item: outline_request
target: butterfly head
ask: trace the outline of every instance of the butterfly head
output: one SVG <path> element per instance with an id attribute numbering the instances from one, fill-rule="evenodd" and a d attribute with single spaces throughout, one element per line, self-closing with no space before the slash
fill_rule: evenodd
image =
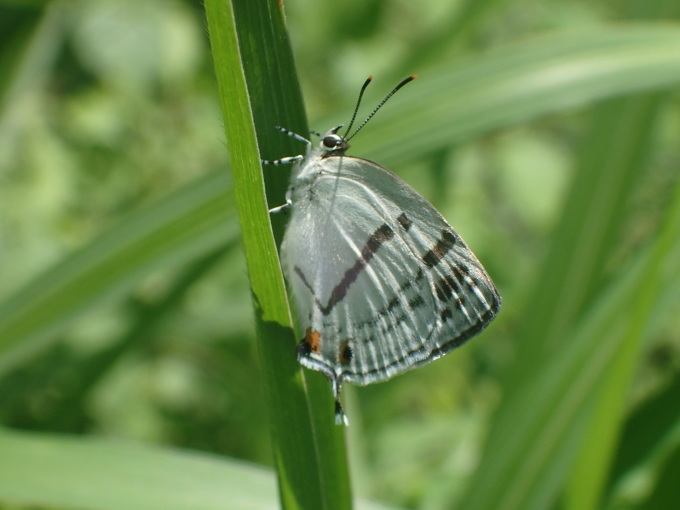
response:
<path id="1" fill-rule="evenodd" d="M 415 74 L 401 81 L 383 100 L 382 100 L 356 129 L 350 135 L 350 131 L 356 118 L 364 91 L 372 80 L 372 75 L 367 79 L 362 87 L 349 125 L 344 135 L 339 135 L 338 132 L 344 125 L 336 126 L 327 132 L 321 137 L 320 148 L 322 158 L 334 156 L 343 156 L 345 152 L 349 149 L 349 145 L 348 141 L 356 135 L 385 103 L 394 94 L 403 86 L 416 78 Z"/>
<path id="2" fill-rule="evenodd" d="M 339 125 L 326 132 L 321 138 L 320 147 L 323 157 L 336 156 L 342 156 L 350 148 L 346 138 L 336 132 L 344 125 Z"/>

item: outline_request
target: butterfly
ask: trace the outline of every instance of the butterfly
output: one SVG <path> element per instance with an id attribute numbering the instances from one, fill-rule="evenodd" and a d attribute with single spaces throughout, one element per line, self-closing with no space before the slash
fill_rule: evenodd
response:
<path id="1" fill-rule="evenodd" d="M 344 135 L 339 134 L 342 124 L 322 134 L 316 147 L 307 139 L 280 127 L 276 128 L 308 146 L 305 154 L 263 163 L 294 165 L 285 204 L 269 212 L 291 210 L 280 251 L 282 268 L 292 295 L 304 335 L 297 348 L 297 358 L 303 366 L 323 373 L 329 378 L 335 400 L 335 420 L 337 424 L 348 424 L 339 399 L 343 382 L 365 385 L 382 381 L 437 359 L 482 331 L 499 312 L 501 298 L 487 272 L 462 239 L 431 204 L 395 174 L 375 162 L 345 155 L 350 141 L 396 91 L 414 79 L 415 75 L 400 82 L 348 137 L 365 90 L 373 77 L 368 78 L 362 87 L 351 121 Z"/>

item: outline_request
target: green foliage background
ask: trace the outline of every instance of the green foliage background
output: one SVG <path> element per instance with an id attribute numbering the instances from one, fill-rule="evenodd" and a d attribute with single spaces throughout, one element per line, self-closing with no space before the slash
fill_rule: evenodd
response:
<path id="1" fill-rule="evenodd" d="M 675 476 L 680 466 L 679 352 L 680 348 L 680 143 L 680 6 L 670 1 L 557 2 L 350 0 L 341 4 L 290 1 L 284 7 L 295 67 L 285 59 L 288 48 L 277 2 L 98 1 L 0 3 L 0 508 L 128 509 L 267 508 L 349 508 L 351 497 L 344 475 L 346 447 L 355 502 L 361 508 L 570 509 L 671 509 L 680 498 Z M 289 314 L 274 295 L 282 289 L 262 271 L 276 266 L 264 207 L 250 199 L 262 193 L 256 167 L 255 137 L 265 159 L 290 155 L 297 147 L 263 126 L 282 117 L 304 131 L 298 82 L 313 129 L 322 130 L 347 120 L 360 85 L 370 73 L 376 77 L 365 98 L 372 105 L 401 78 L 417 72 L 420 78 L 396 95 L 354 142 L 351 154 L 376 160 L 398 173 L 437 206 L 485 264 L 505 298 L 502 313 L 483 335 L 445 359 L 384 384 L 346 390 L 350 429 L 329 427 L 330 405 L 324 380 L 293 368 Z M 287 169 L 266 169 L 267 193 L 272 207 L 282 201 Z"/>

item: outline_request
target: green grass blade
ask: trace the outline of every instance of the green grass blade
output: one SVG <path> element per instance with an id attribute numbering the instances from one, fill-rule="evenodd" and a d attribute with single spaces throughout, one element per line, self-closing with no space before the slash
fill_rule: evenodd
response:
<path id="1" fill-rule="evenodd" d="M 202 453 L 158 447 L 120 440 L 39 434 L 0 430 L 0 507 L 5 508 L 86 508 L 92 510 L 147 510 L 152 509 L 175 510 L 266 510 L 278 507 L 275 479 L 271 471 L 245 462 Z M 366 510 L 389 510 L 385 507 L 364 501 L 358 503 L 358 508 Z"/>
<path id="2" fill-rule="evenodd" d="M 587 217 L 591 215 L 606 224 L 601 228 L 593 227 L 583 232 L 584 239 L 579 240 L 591 267 L 579 286 L 566 284 L 562 287 L 581 290 L 572 290 L 572 299 L 562 299 L 552 327 L 553 334 L 547 338 L 563 338 L 568 323 L 575 320 L 578 306 L 584 306 L 592 295 L 596 295 L 598 285 L 603 285 L 607 256 L 621 234 L 625 220 L 624 209 L 634 187 L 643 177 L 657 113 L 661 104 L 661 97 L 655 96 L 626 101 L 616 101 L 611 105 L 616 111 L 600 111 L 600 115 L 607 119 L 601 131 L 593 133 L 590 144 L 593 151 L 583 151 L 587 155 L 594 152 L 600 156 L 591 158 L 585 165 L 597 176 L 595 165 L 601 165 L 600 180 L 608 189 L 596 186 L 599 210 L 599 214 L 581 210 Z M 660 240 L 648 274 L 641 286 L 640 292 L 628 308 L 630 313 L 621 345 L 606 370 L 602 385 L 597 391 L 594 413 L 588 426 L 588 431 L 575 464 L 567 494 L 566 508 L 583 510 L 599 508 L 602 493 L 628 400 L 628 392 L 654 305 L 656 292 L 659 286 L 659 264 L 668 248 Z M 596 149 L 602 142 L 604 149 Z M 608 178 L 607 170 L 613 170 Z M 585 261 L 573 260 L 577 264 Z"/>
<path id="3" fill-rule="evenodd" d="M 602 508 L 601 501 L 606 487 L 625 414 L 630 388 L 644 339 L 655 314 L 654 309 L 658 301 L 657 291 L 660 287 L 661 271 L 660 263 L 673 242 L 674 230 L 669 232 L 667 226 L 665 238 L 661 237 L 652 256 L 651 269 L 629 309 L 625 335 L 621 346 L 606 369 L 601 386 L 595 393 L 594 410 L 585 427 L 586 433 L 577 456 L 565 494 L 565 508 L 584 510 Z M 606 158 L 601 164 L 616 160 L 621 171 L 615 184 L 620 183 L 618 189 L 620 198 L 614 207 L 609 207 L 613 219 L 624 218 L 626 202 L 632 199 L 632 188 L 642 180 L 635 169 L 647 169 L 656 119 L 661 110 L 663 96 L 657 95 L 613 102 L 616 113 L 603 112 L 604 116 L 610 117 L 621 123 L 613 128 L 618 132 L 620 124 L 628 134 L 611 154 L 606 150 L 597 151 L 598 142 L 594 141 L 589 144 L 592 149 Z M 608 222 L 616 228 L 610 228 L 602 238 L 595 240 L 591 264 L 597 272 L 605 274 L 609 246 L 615 246 L 623 231 L 623 220 Z M 665 0 L 648 2 L 645 7 L 647 17 L 664 17 L 671 8 Z M 597 285 L 603 284 L 606 280 L 594 273 L 590 285 L 585 285 L 589 295 L 596 294 Z M 595 133 L 606 139 L 608 133 Z M 675 225 L 675 232 L 680 230 Z"/>
<path id="4" fill-rule="evenodd" d="M 95 510 L 112 510 L 117 509 L 138 510 L 155 508 L 167 510 L 190 510 L 271 508 L 276 499 L 275 487 L 264 471 L 242 462 L 226 461 L 216 456 L 178 451 L 113 440 L 50 436 L 4 431 L 0 431 L 0 501 L 4 503 L 25 504 L 65 508 L 89 508 Z"/>
<path id="5" fill-rule="evenodd" d="M 582 150 L 578 172 L 570 191 L 559 224 L 556 228 L 546 262 L 537 278 L 533 298 L 527 308 L 532 311 L 532 321 L 525 321 L 517 336 L 523 340 L 518 346 L 519 362 L 535 363 L 533 354 L 562 345 L 582 310 L 606 280 L 605 264 L 625 221 L 624 208 L 635 186 L 644 176 L 644 160 L 653 128 L 654 117 L 658 107 L 658 98 L 626 101 L 614 101 L 595 110 L 592 128 L 586 137 L 587 143 Z M 526 369 L 516 369 L 517 375 L 527 374 Z"/>
<path id="6" fill-rule="evenodd" d="M 238 234 L 238 227 L 234 219 L 233 195 L 230 189 L 228 178 L 223 174 L 213 174 L 192 184 L 151 206 L 129 215 L 119 225 L 37 277 L 28 285 L 0 304 L 0 372 L 15 366 L 41 346 L 57 337 L 69 321 L 98 304 L 130 292 L 142 278 L 158 268 L 182 264 L 227 243 L 233 243 Z"/>
<path id="7" fill-rule="evenodd" d="M 423 62 L 432 62 L 452 47 L 456 47 L 460 53 L 470 44 L 471 35 L 480 30 L 480 25 L 487 21 L 489 17 L 493 15 L 501 4 L 507 0 L 480 0 L 461 4 L 451 4 L 447 19 L 435 32 L 428 32 L 422 41 L 417 42 L 411 46 L 409 54 L 403 58 L 402 68 L 406 69 L 418 67 L 422 67 Z"/>
<path id="8" fill-rule="evenodd" d="M 507 388 L 508 394 L 495 418 L 487 443 L 484 457 L 460 507 L 471 509 L 495 508 L 501 510 L 519 509 L 528 510 L 551 508 L 559 489 L 563 484 L 583 436 L 584 428 L 592 410 L 594 388 L 600 387 L 606 370 L 626 337 L 626 322 L 621 320 L 622 310 L 626 310 L 644 288 L 647 273 L 656 259 L 648 249 L 634 265 L 626 270 L 622 278 L 592 306 L 589 313 L 571 337 L 568 344 L 536 359 L 529 381 L 524 385 Z M 676 239 L 675 245 L 664 255 L 663 266 L 673 266 L 674 277 L 663 285 L 676 285 L 679 274 L 680 247 Z M 679 221 L 677 216 L 666 222 L 669 226 Z M 669 227 L 660 238 L 663 247 Z"/>
<path id="9" fill-rule="evenodd" d="M 649 497 L 639 505 L 634 507 L 637 510 L 648 510 L 671 509 L 675 507 L 680 499 L 680 486 L 677 482 L 677 476 L 680 471 L 680 448 L 676 447 L 671 453 L 661 469 L 655 485 L 654 490 L 650 492 Z"/>
<path id="10" fill-rule="evenodd" d="M 274 133 L 274 126 L 282 124 L 293 115 L 305 119 L 300 97 L 286 97 L 284 83 L 291 89 L 297 89 L 292 62 L 285 36 L 282 11 L 277 3 L 263 1 L 231 4 L 213 0 L 205 3 L 219 90 L 225 121 L 243 240 L 256 314 L 259 350 L 273 428 L 273 442 L 283 508 L 350 508 L 351 501 L 341 428 L 334 428 L 331 402 L 326 398 L 327 412 L 318 412 L 309 406 L 300 367 L 295 358 L 295 340 L 268 212 L 257 144 L 265 146 Z M 279 91 L 266 96 L 273 83 Z M 279 112 L 283 117 L 277 118 L 271 112 Z"/>
<path id="11" fill-rule="evenodd" d="M 652 307 L 663 293 L 650 290 L 648 277 L 661 262 L 673 264 L 677 275 L 677 249 L 669 239 L 676 237 L 679 209 L 672 210 L 664 231 L 659 237 L 657 247 L 635 270 L 624 270 L 610 283 L 611 291 L 600 285 L 604 255 L 612 248 L 600 243 L 622 228 L 621 208 L 630 195 L 631 186 L 619 183 L 624 178 L 639 182 L 635 175 L 643 173 L 647 139 L 657 105 L 654 99 L 633 101 L 625 108 L 619 103 L 614 114 L 609 107 L 599 110 L 589 142 L 601 146 L 597 151 L 587 148 L 563 213 L 563 220 L 556 230 L 555 242 L 525 313 L 527 327 L 521 329 L 516 341 L 519 359 L 505 385 L 506 396 L 495 417 L 482 463 L 463 504 L 464 508 L 541 509 L 551 507 L 571 466 L 600 391 L 622 391 L 616 384 L 629 377 Z M 636 310 L 630 324 L 622 310 Z M 623 396 L 619 393 L 613 401 L 622 407 Z M 493 490 L 488 490 L 488 478 L 494 479 Z M 606 385 L 608 370 L 612 370 L 612 380 Z M 588 155 L 599 154 L 599 161 L 592 161 Z M 620 408 L 613 418 L 620 419 Z M 581 312 L 587 302 L 589 311 Z M 608 459 L 605 450 L 601 458 Z"/>
<path id="12" fill-rule="evenodd" d="M 643 174 L 645 157 L 658 100 L 653 99 L 607 104 L 596 111 L 593 131 L 588 135 L 589 145 L 583 151 L 582 161 L 543 270 L 537 281 L 535 292 L 526 309 L 527 320 L 517 336 L 518 362 L 505 386 L 507 398 L 502 404 L 494 421 L 479 475 L 474 481 L 463 506 L 470 508 L 538 509 L 547 507 L 553 502 L 570 467 L 594 402 L 592 396 L 608 366 L 618 367 L 618 382 L 630 375 L 641 336 L 628 337 L 624 335 L 625 327 L 612 307 L 609 324 L 586 326 L 581 335 L 573 334 L 574 326 L 581 321 L 583 307 L 602 292 L 596 292 L 603 282 L 603 269 L 613 241 L 620 232 L 624 217 L 622 212 L 634 186 Z M 646 283 L 640 274 L 636 283 L 632 284 L 628 300 L 637 297 Z M 626 308 L 630 303 L 613 294 L 609 299 Z M 490 476 L 494 481 L 494 490 L 480 490 Z M 621 357 L 618 365 L 611 365 L 616 351 Z M 626 338 L 625 350 L 620 348 Z M 648 315 L 650 303 L 644 309 Z"/>
<path id="13" fill-rule="evenodd" d="M 619 491 L 625 491 L 625 485 L 629 477 L 634 477 L 641 471 L 653 469 L 664 462 L 668 453 L 680 447 L 680 409 L 677 405 L 677 396 L 680 391 L 680 375 L 676 374 L 675 378 L 657 394 L 647 400 L 635 410 L 627 420 L 620 437 L 610 473 L 610 479 L 605 499 L 610 505 L 606 508 L 613 508 L 616 503 Z"/>
<path id="14" fill-rule="evenodd" d="M 418 93 L 405 92 L 393 99 L 389 108 L 384 109 L 354 143 L 355 147 L 370 147 L 370 158 L 383 164 L 411 162 L 435 151 L 493 130 L 559 111 L 569 110 L 601 100 L 638 92 L 669 88 L 680 82 L 680 28 L 673 24 L 649 23 L 624 26 L 603 26 L 591 31 L 569 31 L 534 38 L 480 55 L 441 62 L 436 66 L 408 71 L 419 73 L 419 78 L 412 86 Z M 323 124 L 331 126 L 338 118 Z"/>

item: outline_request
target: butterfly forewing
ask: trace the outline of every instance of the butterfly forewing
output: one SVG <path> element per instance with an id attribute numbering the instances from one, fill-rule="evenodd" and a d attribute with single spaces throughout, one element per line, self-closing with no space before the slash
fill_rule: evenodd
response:
<path id="1" fill-rule="evenodd" d="M 283 268 L 296 300 L 297 309 L 305 334 L 299 353 L 300 363 L 326 374 L 338 389 L 343 380 L 362 385 L 384 380 L 442 355 L 479 332 L 497 314 L 501 299 L 484 269 L 462 240 L 431 205 L 398 177 L 375 163 L 352 157 L 339 156 L 314 159 L 303 167 L 292 187 L 293 210 L 282 248 Z"/>

